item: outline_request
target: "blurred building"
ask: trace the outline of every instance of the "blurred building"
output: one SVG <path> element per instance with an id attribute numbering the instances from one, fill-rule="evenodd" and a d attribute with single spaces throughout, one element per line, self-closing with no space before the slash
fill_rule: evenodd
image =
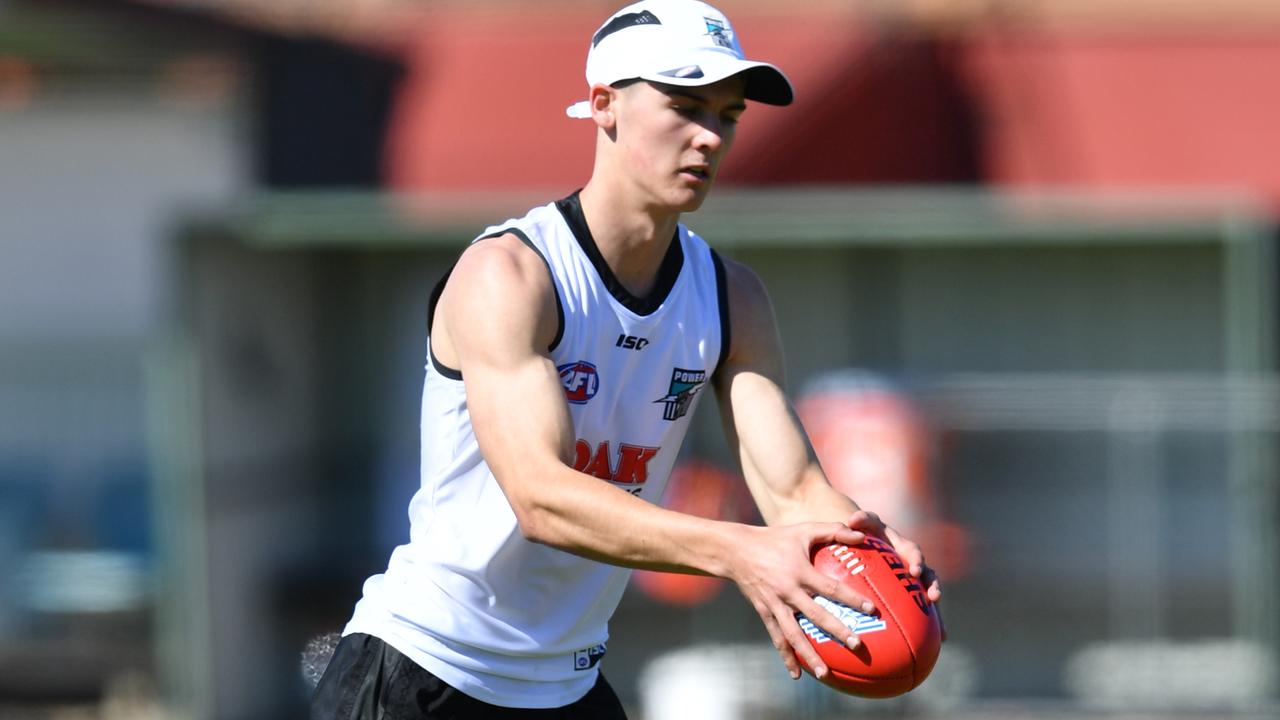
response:
<path id="1" fill-rule="evenodd" d="M 228 205 L 268 187 L 367 186 L 377 184 L 386 114 L 398 67 L 393 58 L 318 36 L 296 35 L 229 17 L 115 1 L 22 0 L 0 4 L 0 568 L 7 580 L 0 584 L 0 708 L 11 702 L 95 700 L 113 680 L 133 672 L 154 675 L 165 662 L 155 656 L 156 625 L 166 614 L 155 601 L 171 596 L 181 579 L 157 572 L 174 558 L 164 541 L 169 523 L 180 523 L 157 495 L 147 359 L 173 311 L 177 262 L 171 235 L 193 215 L 224 212 Z"/>

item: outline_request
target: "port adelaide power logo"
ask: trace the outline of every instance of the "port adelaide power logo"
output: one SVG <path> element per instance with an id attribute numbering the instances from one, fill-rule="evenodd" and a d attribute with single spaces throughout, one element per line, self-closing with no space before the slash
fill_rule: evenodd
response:
<path id="1" fill-rule="evenodd" d="M 707 31 L 706 35 L 710 36 L 715 44 L 719 46 L 732 49 L 733 48 L 731 35 L 734 31 L 719 19 L 704 18 Z"/>
<path id="2" fill-rule="evenodd" d="M 664 403 L 663 419 L 673 421 L 685 416 L 695 395 L 701 388 L 706 379 L 706 372 L 702 370 L 691 370 L 679 368 L 674 368 L 668 394 L 653 402 Z"/>

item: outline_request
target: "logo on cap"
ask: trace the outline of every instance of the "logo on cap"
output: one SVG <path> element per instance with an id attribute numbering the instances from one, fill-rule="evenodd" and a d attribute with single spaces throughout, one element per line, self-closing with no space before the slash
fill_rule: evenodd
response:
<path id="1" fill-rule="evenodd" d="M 720 46 L 727 48 L 732 49 L 732 42 L 729 36 L 730 29 L 722 22 L 718 20 L 704 17 L 707 29 L 707 35 L 710 35 L 715 43 Z"/>
<path id="2" fill-rule="evenodd" d="M 661 72 L 661 75 L 675 78 L 686 79 L 694 79 L 704 77 L 704 73 L 700 66 L 696 65 L 691 65 L 672 70 Z"/>
<path id="3" fill-rule="evenodd" d="M 593 37 L 592 44 L 593 49 L 607 36 L 627 28 L 640 25 L 663 24 L 651 11 L 645 10 L 641 12 L 624 14 L 614 17 L 598 30 Z"/>

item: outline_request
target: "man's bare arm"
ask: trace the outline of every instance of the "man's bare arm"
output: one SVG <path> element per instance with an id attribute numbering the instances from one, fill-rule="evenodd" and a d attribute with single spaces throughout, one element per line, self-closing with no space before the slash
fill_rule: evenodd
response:
<path id="1" fill-rule="evenodd" d="M 913 574 L 925 579 L 931 600 L 938 601 L 941 589 L 918 546 L 883 524 L 875 514 L 861 510 L 854 501 L 832 488 L 816 459 L 808 439 L 785 394 L 783 355 L 773 310 L 766 291 L 758 277 L 744 265 L 725 260 L 732 345 L 724 367 L 717 369 L 715 384 L 729 446 L 736 452 L 749 488 L 766 522 L 772 526 L 786 526 L 815 521 L 835 521 L 870 534 L 885 535 L 908 563 Z M 772 618 L 761 613 L 787 666 L 794 669 L 794 653 L 803 654 L 808 662 L 809 646 L 794 619 L 767 606 Z M 806 608 L 792 604 L 812 619 Z"/>
<path id="2" fill-rule="evenodd" d="M 825 478 L 784 390 L 783 355 L 771 301 L 757 276 L 743 265 L 725 259 L 726 277 L 729 287 L 732 348 L 724 368 L 718 369 L 715 380 L 717 396 L 727 437 L 740 462 L 747 484 L 767 524 L 773 525 L 818 520 L 845 522 L 859 509 L 854 501 L 833 489 Z"/>

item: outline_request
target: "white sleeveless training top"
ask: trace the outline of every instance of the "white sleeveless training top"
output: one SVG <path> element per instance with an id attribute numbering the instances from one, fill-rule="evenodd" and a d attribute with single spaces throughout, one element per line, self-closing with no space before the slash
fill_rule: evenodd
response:
<path id="1" fill-rule="evenodd" d="M 359 632 L 377 636 L 455 688 L 484 702 L 511 707 L 557 707 L 579 700 L 595 683 L 608 636 L 607 627 L 631 572 L 528 541 L 522 535 L 511 508 L 480 452 L 471 426 L 461 373 L 440 364 L 429 351 L 421 419 L 422 454 L 421 485 L 409 505 L 410 541 L 394 550 L 386 572 L 369 578 L 344 634 Z M 575 468 L 650 501 L 658 503 L 695 409 L 705 393 L 729 343 L 723 266 L 704 241 L 681 225 L 663 262 L 653 292 L 645 299 L 629 295 L 603 261 L 586 225 L 576 195 L 535 209 L 523 218 L 489 228 L 481 238 L 512 232 L 543 257 L 554 281 L 562 324 L 549 354 L 558 368 L 577 438 Z M 433 309 L 444 280 L 431 300 Z"/>

